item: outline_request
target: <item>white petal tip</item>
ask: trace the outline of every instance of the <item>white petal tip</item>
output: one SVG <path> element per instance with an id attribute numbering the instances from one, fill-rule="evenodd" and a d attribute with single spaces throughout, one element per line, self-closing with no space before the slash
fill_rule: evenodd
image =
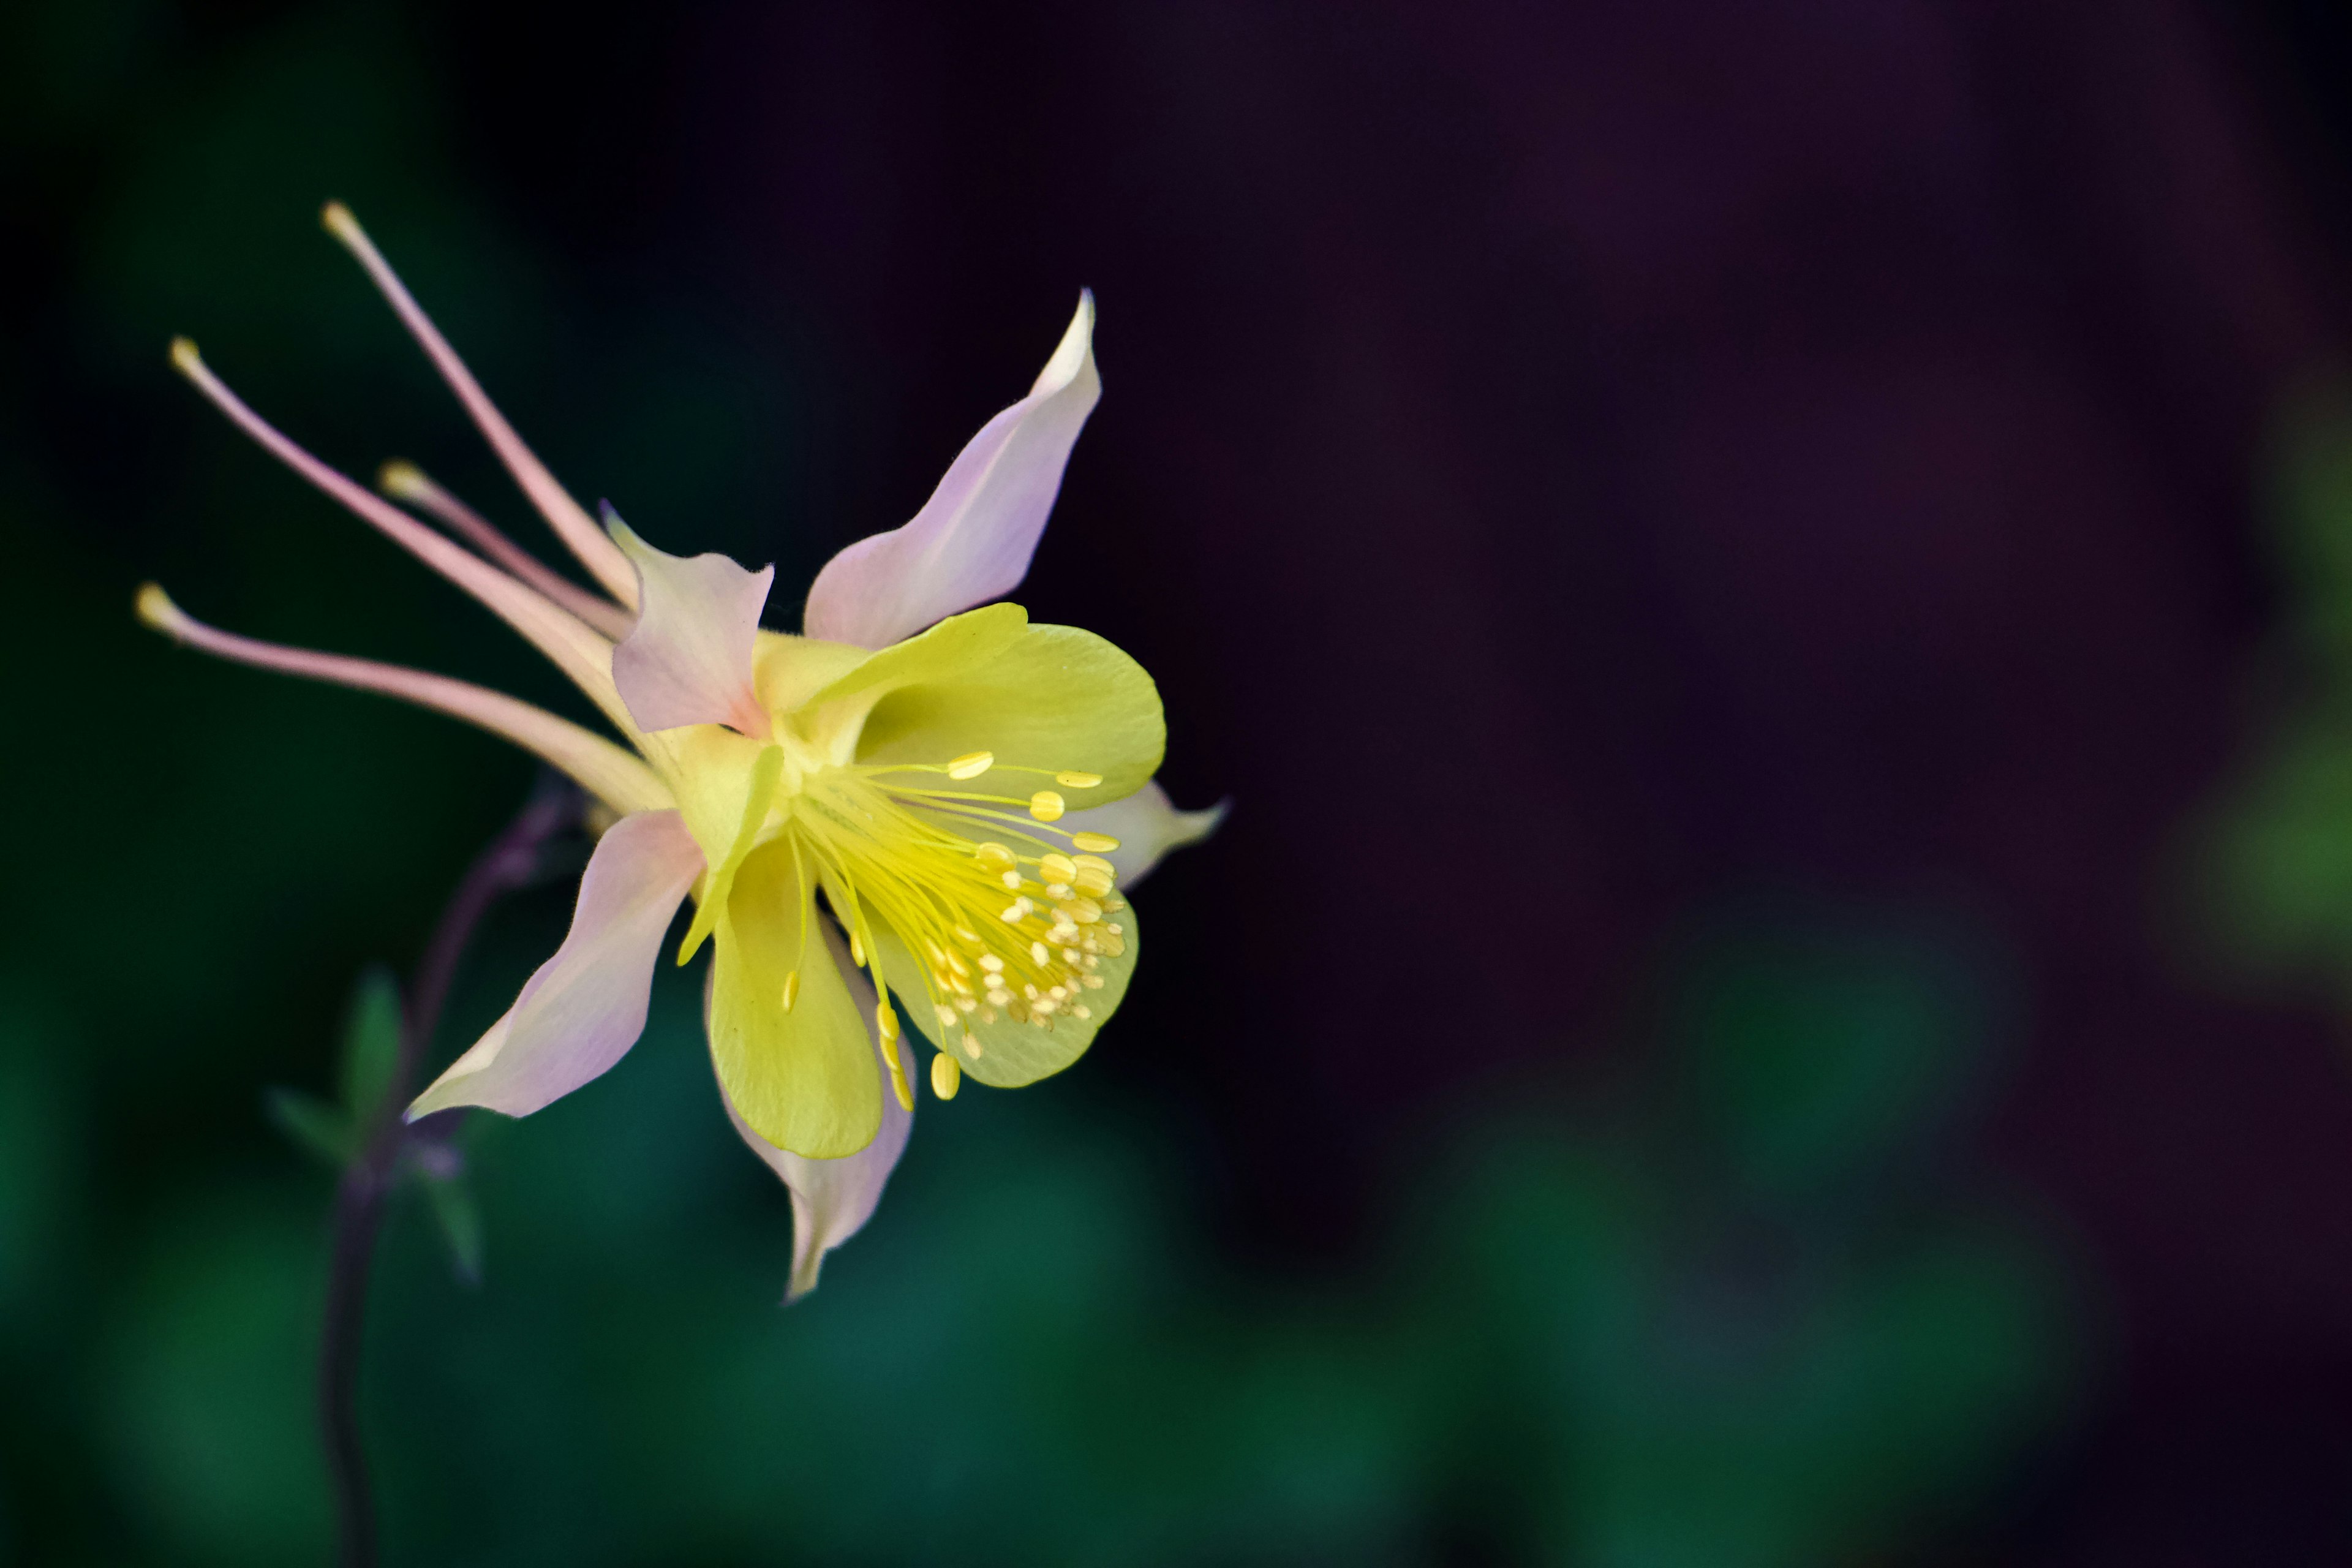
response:
<path id="1" fill-rule="evenodd" d="M 1206 808 L 1178 813 L 1183 824 L 1182 836 L 1178 842 L 1187 845 L 1201 842 L 1217 832 L 1231 812 L 1233 801 L 1230 795 Z"/>
<path id="2" fill-rule="evenodd" d="M 1073 384 L 1091 357 L 1091 338 L 1096 314 L 1095 300 L 1090 289 L 1082 289 L 1077 307 L 1062 340 L 1031 389 L 1033 395 L 1058 391 Z"/>

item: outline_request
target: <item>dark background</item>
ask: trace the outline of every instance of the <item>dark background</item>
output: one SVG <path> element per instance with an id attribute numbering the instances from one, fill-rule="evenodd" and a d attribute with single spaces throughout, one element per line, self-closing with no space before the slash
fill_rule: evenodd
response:
<path id="1" fill-rule="evenodd" d="M 184 331 L 252 402 L 349 471 L 404 455 L 537 538 L 432 375 L 315 219 L 324 197 L 348 200 L 551 466 L 666 546 L 778 563 L 777 625 L 834 549 L 909 515 L 963 439 L 1035 374 L 1082 284 L 1097 291 L 1105 388 L 1022 601 L 1118 640 L 1160 681 L 1179 801 L 1234 800 L 1230 826 L 1147 888 L 1153 951 L 1102 1048 L 1048 1086 L 927 1106 L 900 1179 L 809 1303 L 780 1314 L 788 1210 L 719 1116 L 682 979 L 623 1068 L 540 1118 L 475 1130 L 487 1279 L 455 1283 L 420 1204 L 394 1215 L 364 1376 L 394 1562 L 2278 1563 L 2352 1561 L 2352 1095 L 2338 1022 L 2352 896 L 2352 705 L 2338 697 L 2352 513 L 2332 388 L 2351 279 L 2352 23 L 2325 4 L 2011 3 L 507 6 L 57 2 L 0 20 L 0 512 L 8 545 L 7 940 L 0 948 L 0 1561 L 315 1561 L 327 1518 L 306 1403 L 328 1183 L 261 1115 L 267 1085 L 328 1089 L 346 998 L 371 960 L 407 965 L 451 880 L 530 788 L 530 763 L 442 721 L 177 654 L 130 619 L 138 581 L 234 629 L 454 672 L 563 705 L 525 648 L 241 443 L 167 369 L 163 343 Z M 508 906 L 469 968 L 445 1055 L 497 1012 L 563 922 L 561 880 Z"/>

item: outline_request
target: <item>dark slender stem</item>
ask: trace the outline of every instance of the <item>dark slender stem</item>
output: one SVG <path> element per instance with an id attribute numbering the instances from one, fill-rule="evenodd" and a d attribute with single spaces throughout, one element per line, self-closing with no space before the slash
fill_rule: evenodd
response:
<path id="1" fill-rule="evenodd" d="M 451 895 L 405 992 L 398 1051 L 390 1088 L 358 1154 L 343 1169 L 336 1195 L 319 1373 L 320 1415 L 339 1525 L 339 1561 L 346 1568 L 374 1568 L 376 1538 L 373 1499 L 357 1419 L 356 1387 L 369 1279 L 385 1195 L 399 1173 L 401 1158 L 419 1131 L 403 1120 L 460 961 L 487 910 L 501 895 L 530 881 L 547 842 L 580 817 L 580 796 L 568 784 L 543 782 L 516 818 L 470 865 Z"/>

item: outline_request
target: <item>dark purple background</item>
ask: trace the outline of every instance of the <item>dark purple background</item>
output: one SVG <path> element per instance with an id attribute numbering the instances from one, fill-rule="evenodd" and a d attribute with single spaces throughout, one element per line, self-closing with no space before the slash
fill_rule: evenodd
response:
<path id="1" fill-rule="evenodd" d="M 821 506 L 779 550 L 804 574 L 838 542 L 909 513 L 962 433 L 1022 389 L 1084 283 L 1098 291 L 1106 395 L 1025 599 L 1041 616 L 1114 628 L 1164 685 L 1179 796 L 1239 802 L 1200 875 L 1228 890 L 1222 921 L 1157 931 L 1159 1055 L 1104 1068 L 1198 1107 L 1238 1245 L 1307 1257 L 1339 1253 L 1425 1139 L 1427 1113 L 1516 1064 L 1592 1049 L 1681 910 L 1755 883 L 1971 906 L 2019 955 L 2031 1022 L 1996 1117 L 1994 1159 L 2041 1196 L 2103 1287 L 2111 1344 L 2076 1449 L 2053 1458 L 2011 1552 L 2071 1563 L 2307 1562 L 2352 1537 L 2352 1102 L 2336 1027 L 2186 979 L 2157 911 L 2173 847 L 2254 731 L 2248 672 L 2275 606 L 2254 504 L 2264 438 L 2285 395 L 2327 363 L 2345 300 L 2326 74 L 2344 37 L 2320 6 L 2227 11 L 2158 0 L 1601 4 L 964 5 L 708 8 L 692 22 L 450 21 L 474 104 L 467 148 L 526 220 L 613 285 L 676 275 L 814 336 L 848 378 L 811 455 Z"/>

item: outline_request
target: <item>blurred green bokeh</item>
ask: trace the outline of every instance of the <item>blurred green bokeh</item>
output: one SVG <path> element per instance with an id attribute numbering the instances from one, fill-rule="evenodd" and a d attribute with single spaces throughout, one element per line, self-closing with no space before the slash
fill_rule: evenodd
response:
<path id="1" fill-rule="evenodd" d="M 1387 1237 L 1351 1273 L 1274 1279 L 1221 1256 L 1155 1109 L 1072 1081 L 927 1107 L 876 1226 L 837 1258 L 809 1303 L 779 1311 L 791 1222 L 783 1194 L 727 1131 L 698 1039 L 691 979 L 665 980 L 647 1039 L 611 1077 L 525 1123 L 477 1126 L 467 1149 L 487 1242 L 484 1283 L 461 1284 L 421 1194 L 396 1205 L 386 1237 L 362 1392 L 394 1563 L 1409 1563 L 1489 1559 L 1665 1568 L 1884 1561 L 1934 1542 L 1997 1490 L 2063 1411 L 2069 1312 L 2051 1261 L 2001 1198 L 1965 1175 L 1954 1124 L 1993 1066 L 2004 1022 L 1973 945 L 1869 910 L 1761 908 L 1727 918 L 1666 963 L 1660 1022 L 1610 1055 L 1644 1064 L 1605 1085 L 1514 1084 L 1507 1101 L 1446 1108 Z M 367 965 L 412 955 L 449 882 L 530 787 L 530 765 L 470 731 L 385 704 L 204 663 L 132 625 L 132 585 L 157 576 L 195 614 L 257 635 L 428 665 L 578 711 L 532 657 L 223 428 L 165 370 L 163 343 L 184 331 L 254 402 L 353 472 L 404 455 L 477 499 L 507 493 L 461 418 L 313 217 L 327 195 L 352 200 L 559 472 L 592 469 L 633 519 L 692 518 L 697 546 L 774 555 L 788 584 L 818 563 L 778 521 L 804 484 L 779 439 L 805 408 L 795 351 L 677 298 L 587 299 L 478 202 L 445 150 L 441 89 L 394 9 L 319 6 L 205 32 L 161 4 L 20 5 L 0 19 L 0 158 L 40 226 L 70 238 L 44 292 L 65 305 L 0 343 L 0 510 L 21 592 L 0 627 L 24 747 L 5 780 L 14 839 L 0 1012 L 0 1562 L 315 1563 L 329 1535 L 310 1393 L 330 1182 L 264 1114 L 266 1090 L 336 1093 L 335 1038 Z M 555 885 L 503 910 L 470 968 L 445 1047 L 487 1022 L 561 930 L 568 897 Z M 2305 924 L 2352 935 L 2351 865 L 2310 903 Z M 2352 763 L 2326 751 L 2290 787 L 2352 801 Z"/>

